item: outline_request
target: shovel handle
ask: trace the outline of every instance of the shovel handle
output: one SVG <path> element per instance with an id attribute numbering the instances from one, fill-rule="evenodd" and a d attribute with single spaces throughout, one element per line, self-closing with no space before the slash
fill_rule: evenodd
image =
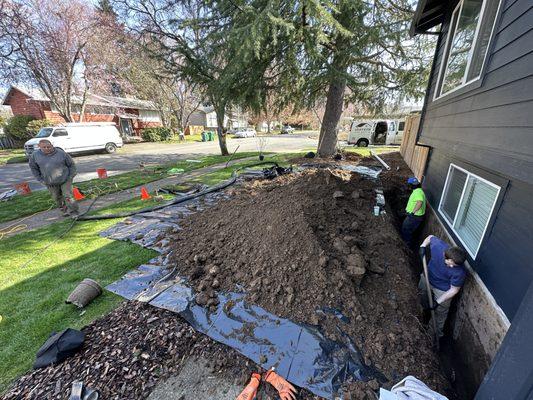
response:
<path id="1" fill-rule="evenodd" d="M 435 344 L 438 351 L 439 349 L 439 339 L 437 329 L 437 323 L 435 317 L 435 313 L 433 309 L 433 298 L 429 281 L 427 263 L 425 253 L 422 258 L 424 273 L 426 287 L 429 305 L 431 309 L 431 318 L 433 326 L 435 337 Z"/>

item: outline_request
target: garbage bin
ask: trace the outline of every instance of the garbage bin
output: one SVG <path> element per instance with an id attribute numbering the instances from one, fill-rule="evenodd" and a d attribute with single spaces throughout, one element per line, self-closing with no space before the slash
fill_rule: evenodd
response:
<path id="1" fill-rule="evenodd" d="M 207 140 L 207 134 L 206 132 L 202 132 L 201 134 L 201 138 L 202 142 L 206 142 Z"/>
<path id="2" fill-rule="evenodd" d="M 215 136 L 213 131 L 209 131 L 209 141 L 214 141 L 214 136 Z"/>

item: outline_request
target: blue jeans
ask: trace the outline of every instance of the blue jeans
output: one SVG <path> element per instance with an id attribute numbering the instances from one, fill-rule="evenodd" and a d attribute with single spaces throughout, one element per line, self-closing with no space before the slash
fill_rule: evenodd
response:
<path id="1" fill-rule="evenodd" d="M 401 235 L 404 241 L 410 246 L 412 246 L 412 242 L 413 236 L 416 231 L 423 221 L 424 217 L 422 216 L 417 216 L 410 214 L 408 214 L 403 222 L 401 231 Z"/>

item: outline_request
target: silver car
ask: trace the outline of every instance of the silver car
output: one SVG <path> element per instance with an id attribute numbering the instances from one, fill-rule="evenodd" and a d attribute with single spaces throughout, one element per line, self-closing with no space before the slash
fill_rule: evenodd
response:
<path id="1" fill-rule="evenodd" d="M 256 135 L 256 130 L 253 128 L 241 128 L 237 130 L 234 135 L 237 138 L 242 138 L 255 137 Z"/>

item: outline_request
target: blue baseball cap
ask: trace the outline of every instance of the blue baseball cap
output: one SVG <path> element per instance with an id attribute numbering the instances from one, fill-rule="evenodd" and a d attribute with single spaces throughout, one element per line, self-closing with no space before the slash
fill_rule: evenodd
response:
<path id="1" fill-rule="evenodd" d="M 419 183 L 418 179 L 415 177 L 409 177 L 407 181 L 408 184 L 414 185 L 418 185 Z"/>

